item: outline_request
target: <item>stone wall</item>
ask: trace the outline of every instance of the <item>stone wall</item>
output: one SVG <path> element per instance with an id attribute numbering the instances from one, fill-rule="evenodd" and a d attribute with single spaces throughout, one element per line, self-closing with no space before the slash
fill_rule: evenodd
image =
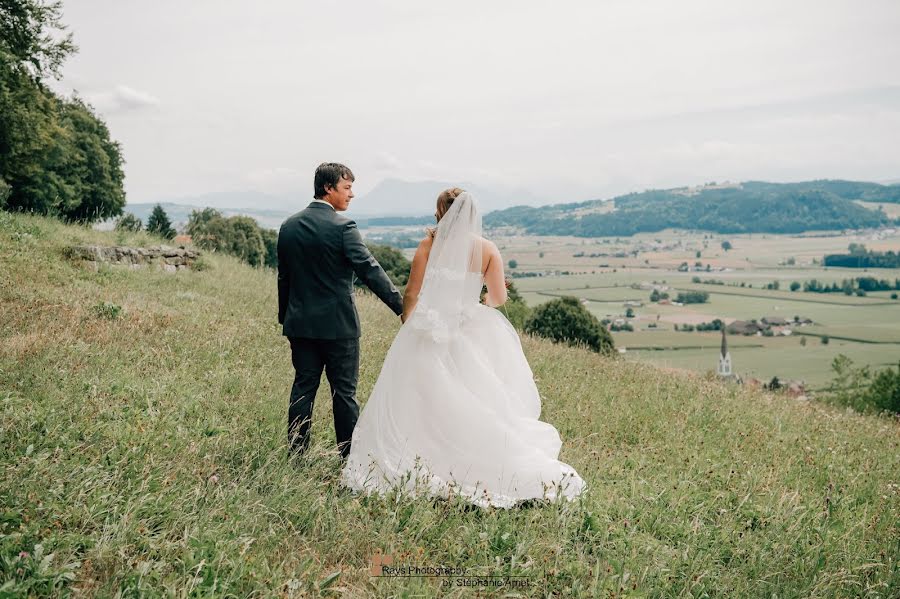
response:
<path id="1" fill-rule="evenodd" d="M 136 269 L 155 266 L 167 272 L 176 272 L 180 270 L 190 269 L 202 253 L 182 247 L 158 246 L 142 248 L 136 248 L 120 246 L 108 246 L 88 245 L 86 246 L 72 246 L 67 249 L 67 254 L 71 259 L 83 262 L 84 266 L 93 270 L 97 270 L 101 263 L 124 266 Z"/>

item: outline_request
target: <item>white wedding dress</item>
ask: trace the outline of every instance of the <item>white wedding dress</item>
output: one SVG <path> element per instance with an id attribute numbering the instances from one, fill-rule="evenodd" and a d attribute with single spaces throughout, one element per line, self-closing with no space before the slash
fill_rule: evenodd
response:
<path id="1" fill-rule="evenodd" d="M 386 355 L 382 370 L 354 431 L 349 457 L 340 477 L 342 484 L 358 492 L 383 494 L 398 489 L 410 495 L 441 496 L 459 495 L 478 506 L 511 507 L 523 499 L 573 499 L 585 491 L 585 483 L 572 467 L 557 460 L 562 443 L 555 427 L 538 419 L 541 411 L 540 397 L 516 331 L 499 311 L 478 303 L 483 281 L 481 267 L 481 219 L 471 195 L 465 192 L 456 199 L 439 223 L 416 309 L 401 328 Z"/>

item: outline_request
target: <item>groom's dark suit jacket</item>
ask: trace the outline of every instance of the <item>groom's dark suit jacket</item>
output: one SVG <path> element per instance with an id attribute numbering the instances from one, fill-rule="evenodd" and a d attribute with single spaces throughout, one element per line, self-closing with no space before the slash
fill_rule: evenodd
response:
<path id="1" fill-rule="evenodd" d="M 283 325 L 284 336 L 317 339 L 335 339 L 356 338 L 360 336 L 360 326 L 354 298 L 353 273 L 357 275 L 372 291 L 398 315 L 402 313 L 402 297 L 364 243 L 355 222 L 338 213 L 329 205 L 313 201 L 308 207 L 287 219 L 280 229 L 277 248 L 278 262 L 279 323 Z"/>

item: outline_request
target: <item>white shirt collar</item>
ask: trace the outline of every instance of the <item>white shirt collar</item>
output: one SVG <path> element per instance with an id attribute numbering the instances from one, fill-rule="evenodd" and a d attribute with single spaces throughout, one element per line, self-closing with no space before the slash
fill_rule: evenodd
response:
<path id="1" fill-rule="evenodd" d="M 312 202 L 315 203 L 320 203 L 324 204 L 328 206 L 334 210 L 334 207 L 329 203 L 323 200 L 319 199 L 313 199 Z"/>

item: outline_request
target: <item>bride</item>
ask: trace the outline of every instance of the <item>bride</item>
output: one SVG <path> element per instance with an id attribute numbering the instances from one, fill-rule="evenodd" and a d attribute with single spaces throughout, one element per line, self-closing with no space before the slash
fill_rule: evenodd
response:
<path id="1" fill-rule="evenodd" d="M 557 459 L 562 443 L 555 427 L 540 420 L 540 397 L 516 331 L 496 308 L 507 298 L 501 255 L 495 245 L 481 236 L 481 217 L 472 195 L 456 187 L 442 192 L 437 200 L 437 227 L 420 243 L 414 258 L 404 298 L 403 325 L 389 349 L 377 381 L 353 433 L 350 453 L 341 475 L 341 483 L 354 490 L 382 494 L 394 489 L 413 495 L 440 496 L 458 495 L 479 506 L 511 507 L 523 499 L 573 499 L 584 491 L 585 483 L 573 468 Z M 484 306 L 478 302 L 483 284 L 487 287 Z"/>

